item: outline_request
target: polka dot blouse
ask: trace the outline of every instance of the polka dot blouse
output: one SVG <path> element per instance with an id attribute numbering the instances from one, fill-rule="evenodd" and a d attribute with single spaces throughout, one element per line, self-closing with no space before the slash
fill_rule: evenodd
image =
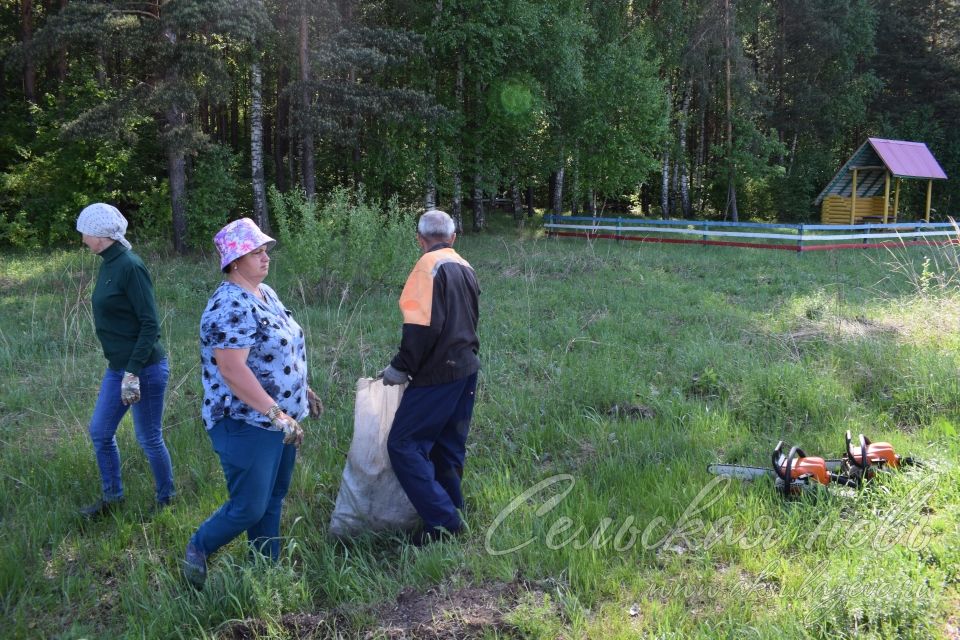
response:
<path id="1" fill-rule="evenodd" d="M 259 285 L 265 300 L 260 300 L 239 286 L 224 280 L 210 298 L 201 319 L 200 336 L 202 379 L 204 392 L 202 415 L 205 427 L 210 430 L 217 421 L 227 416 L 270 430 L 275 430 L 267 417 L 234 397 L 219 371 L 213 349 L 249 349 L 247 364 L 264 389 L 279 405 L 283 411 L 298 421 L 304 419 L 308 413 L 307 394 L 308 382 L 305 343 L 302 329 L 269 286 Z"/>

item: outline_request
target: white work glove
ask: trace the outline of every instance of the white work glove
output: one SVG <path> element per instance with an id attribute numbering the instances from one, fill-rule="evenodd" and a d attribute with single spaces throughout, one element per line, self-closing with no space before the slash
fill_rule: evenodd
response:
<path id="1" fill-rule="evenodd" d="M 297 421 L 282 411 L 278 405 L 273 405 L 268 411 L 266 415 L 270 420 L 272 425 L 282 431 L 284 435 L 283 444 L 292 444 L 298 448 L 302 443 L 304 436 L 304 432 Z"/>
<path id="2" fill-rule="evenodd" d="M 139 402 L 141 398 L 140 387 L 140 382 L 138 376 L 132 373 L 125 372 L 122 379 L 121 388 L 121 401 L 124 405 L 128 406 Z"/>

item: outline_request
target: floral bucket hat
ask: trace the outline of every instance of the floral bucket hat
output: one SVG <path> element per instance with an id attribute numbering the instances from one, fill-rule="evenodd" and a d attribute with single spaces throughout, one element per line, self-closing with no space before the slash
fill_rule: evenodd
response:
<path id="1" fill-rule="evenodd" d="M 225 271 L 229 264 L 264 245 L 269 249 L 276 244 L 276 240 L 265 234 L 261 231 L 252 219 L 244 217 L 229 223 L 216 233 L 213 240 L 221 259 L 220 267 L 221 271 Z"/>

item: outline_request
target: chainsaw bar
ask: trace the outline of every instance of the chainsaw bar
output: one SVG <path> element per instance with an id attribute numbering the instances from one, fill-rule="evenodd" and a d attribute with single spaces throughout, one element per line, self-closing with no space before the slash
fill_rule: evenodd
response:
<path id="1" fill-rule="evenodd" d="M 711 474 L 745 480 L 750 480 L 766 476 L 777 478 L 773 469 L 769 467 L 758 467 L 739 465 L 717 463 L 708 465 L 707 470 Z M 842 459 L 826 459 L 825 461 L 827 470 L 834 473 L 840 472 Z"/>

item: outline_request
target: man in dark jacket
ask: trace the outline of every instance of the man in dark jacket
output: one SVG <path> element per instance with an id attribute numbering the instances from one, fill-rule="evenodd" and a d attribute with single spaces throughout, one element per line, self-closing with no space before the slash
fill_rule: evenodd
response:
<path id="1" fill-rule="evenodd" d="M 466 441 L 473 410 L 479 367 L 477 327 L 479 314 L 479 286 L 473 268 L 452 249 L 456 237 L 454 223 L 447 213 L 433 209 L 422 215 L 418 224 L 417 239 L 423 253 L 407 279 L 399 303 L 403 318 L 402 337 L 399 351 L 382 373 L 384 383 L 390 385 L 409 382 L 394 419 L 387 446 L 393 468 L 401 485 L 424 522 L 424 529 L 413 539 L 416 545 L 460 532 L 463 526 L 460 514 L 464 505 L 461 487 Z"/>

